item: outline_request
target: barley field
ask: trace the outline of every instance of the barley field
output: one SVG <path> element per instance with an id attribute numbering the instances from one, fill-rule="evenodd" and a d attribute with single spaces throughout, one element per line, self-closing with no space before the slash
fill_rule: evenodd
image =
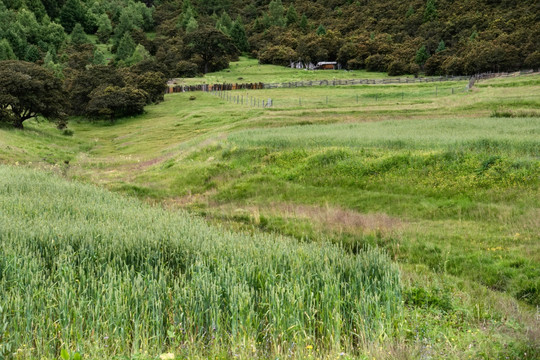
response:
<path id="1" fill-rule="evenodd" d="M 24 169 L 1 166 L 0 171 L 0 293 L 2 349 L 5 355 L 7 349 L 28 358 L 57 358 L 63 350 L 85 354 L 85 359 L 169 351 L 208 356 L 231 352 L 250 358 L 304 354 L 308 349 L 322 353 L 349 351 L 373 339 L 390 336 L 398 330 L 398 322 L 402 315 L 402 291 L 397 269 L 381 251 L 369 248 L 354 256 L 335 246 L 310 243 L 301 244 L 280 236 L 259 236 L 236 234 L 222 228 L 209 226 L 202 220 L 182 212 L 170 212 L 150 207 L 91 186 L 68 182 L 50 174 Z"/>

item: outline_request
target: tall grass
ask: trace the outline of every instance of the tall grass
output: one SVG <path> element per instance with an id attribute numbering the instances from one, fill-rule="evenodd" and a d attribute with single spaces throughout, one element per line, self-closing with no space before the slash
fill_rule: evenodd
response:
<path id="1" fill-rule="evenodd" d="M 527 155 L 540 158 L 540 122 L 538 117 L 534 118 L 514 118 L 510 120 L 502 118 L 422 120 L 385 121 L 366 123 L 303 125 L 274 128 L 249 129 L 231 133 L 228 137 L 230 141 L 240 146 L 266 146 L 279 149 L 293 147 L 308 149 L 310 148 L 336 146 L 351 148 L 371 147 L 385 149 L 420 150 L 441 150 L 488 151 L 507 155 L 512 154 L 520 156 Z"/>
<path id="2" fill-rule="evenodd" d="M 294 356 L 311 349 L 326 352 L 352 349 L 373 339 L 382 338 L 394 332 L 402 309 L 401 290 L 398 272 L 385 255 L 372 248 L 353 256 L 333 245 L 301 244 L 283 237 L 241 235 L 211 226 L 182 212 L 169 212 L 89 186 L 68 182 L 50 175 L 19 168 L 0 166 L 0 316 L 0 344 L 33 358 L 55 358 L 63 348 L 86 354 L 90 359 L 147 352 L 154 354 L 167 350 L 176 352 L 193 351 L 203 356 L 220 353 L 229 356 L 239 353 L 251 357 L 265 357 L 286 354 Z"/>

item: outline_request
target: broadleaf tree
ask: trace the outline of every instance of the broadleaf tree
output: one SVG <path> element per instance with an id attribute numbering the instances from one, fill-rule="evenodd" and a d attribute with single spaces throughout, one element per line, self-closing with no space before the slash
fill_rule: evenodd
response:
<path id="1" fill-rule="evenodd" d="M 61 80 L 54 76 L 54 74 L 45 68 L 32 63 L 14 60 L 9 60 L 5 61 L 0 61 L 0 122 L 8 123 L 16 128 L 23 129 L 23 121 L 41 116 L 51 121 L 64 120 L 66 105 L 66 95 L 63 89 L 63 85 Z"/>

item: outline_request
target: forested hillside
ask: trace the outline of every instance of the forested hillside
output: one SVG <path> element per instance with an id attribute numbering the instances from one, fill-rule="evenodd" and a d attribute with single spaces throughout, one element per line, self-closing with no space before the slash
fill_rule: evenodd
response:
<path id="1" fill-rule="evenodd" d="M 540 2 L 533 0 L 481 0 L 469 1 L 429 0 L 395 1 L 391 0 L 269 1 L 225 0 L 172 0 L 136 2 L 127 0 L 0 0 L 0 60 L 17 59 L 43 64 L 61 76 L 68 77 L 71 70 L 82 70 L 89 65 L 112 63 L 121 68 L 143 62 L 142 69 L 162 72 L 166 77 L 189 76 L 225 68 L 240 52 L 251 54 L 265 63 L 288 65 L 292 61 L 315 63 L 319 61 L 339 61 L 344 68 L 386 71 L 393 75 L 424 72 L 428 75 L 469 74 L 486 71 L 502 71 L 540 67 Z"/>

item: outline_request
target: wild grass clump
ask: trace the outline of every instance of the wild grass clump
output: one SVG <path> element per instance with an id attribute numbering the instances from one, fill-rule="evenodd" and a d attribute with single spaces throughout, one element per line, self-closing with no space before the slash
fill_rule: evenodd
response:
<path id="1" fill-rule="evenodd" d="M 491 114 L 490 113 L 490 117 L 495 118 L 527 118 L 540 117 L 540 111 L 532 110 L 521 110 L 501 109 L 496 109 L 498 110 L 493 110 Z"/>
<path id="2" fill-rule="evenodd" d="M 353 349 L 371 340 L 384 338 L 395 331 L 402 309 L 401 289 L 398 271 L 385 255 L 372 248 L 353 256 L 336 246 L 326 244 L 298 243 L 290 239 L 273 236 L 239 235 L 207 224 L 184 213 L 169 212 L 89 186 L 68 182 L 50 175 L 24 169 L 0 166 L 0 322 L 0 343 L 31 358 L 57 358 L 64 349 L 78 352 L 90 358 L 108 358 L 146 352 L 157 354 L 169 350 L 177 353 L 194 352 L 202 356 L 238 353 L 250 358 L 277 356 L 284 354 L 301 357 L 303 351 L 329 352 Z"/>

